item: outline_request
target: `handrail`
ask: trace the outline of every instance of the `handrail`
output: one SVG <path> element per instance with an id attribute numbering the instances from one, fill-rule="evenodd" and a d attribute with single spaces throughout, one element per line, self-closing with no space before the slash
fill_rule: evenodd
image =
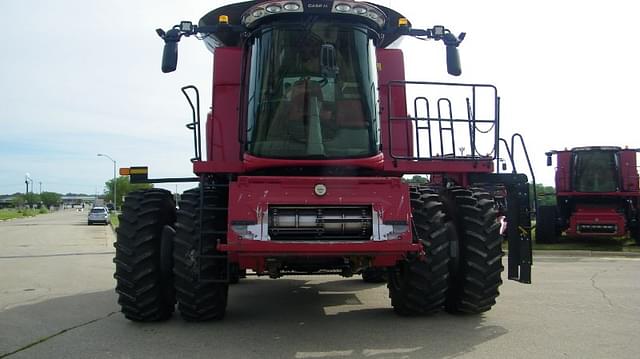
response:
<path id="1" fill-rule="evenodd" d="M 186 98 L 192 111 L 192 122 L 187 124 L 186 127 L 194 132 L 194 148 L 195 156 L 191 160 L 191 162 L 202 161 L 201 141 L 200 110 L 200 105 L 199 90 L 193 85 L 189 85 L 181 88 L 182 92 Z M 195 92 L 196 100 L 196 104 L 195 107 L 191 98 L 187 92 L 187 90 L 192 90 Z"/>

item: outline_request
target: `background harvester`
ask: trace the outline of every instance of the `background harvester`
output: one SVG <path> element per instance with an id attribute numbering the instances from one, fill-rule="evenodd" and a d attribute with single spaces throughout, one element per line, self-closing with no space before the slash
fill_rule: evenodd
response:
<path id="1" fill-rule="evenodd" d="M 591 146 L 547 152 L 547 165 L 551 167 L 553 154 L 557 157 L 557 164 L 555 178 L 557 206 L 540 206 L 537 213 L 536 234 L 536 241 L 542 243 L 555 241 L 563 232 L 567 237 L 579 238 L 598 237 L 607 238 L 629 236 L 640 244 L 639 178 L 636 159 L 638 150 L 611 146 Z"/>

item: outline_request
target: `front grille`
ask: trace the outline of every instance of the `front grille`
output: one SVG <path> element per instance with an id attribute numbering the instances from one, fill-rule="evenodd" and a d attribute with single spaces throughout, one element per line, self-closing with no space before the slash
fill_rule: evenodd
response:
<path id="1" fill-rule="evenodd" d="M 613 224 L 581 224 L 577 226 L 578 233 L 583 234 L 613 234 L 617 233 L 617 225 Z"/>
<path id="2" fill-rule="evenodd" d="M 268 232 L 272 240 L 369 240 L 372 236 L 372 210 L 370 206 L 328 206 L 318 207 L 296 206 L 271 206 L 269 210 L 269 221 Z"/>

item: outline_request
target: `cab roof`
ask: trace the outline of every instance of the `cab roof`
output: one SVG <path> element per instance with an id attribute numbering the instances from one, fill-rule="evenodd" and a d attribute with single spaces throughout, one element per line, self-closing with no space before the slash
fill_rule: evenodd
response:
<path id="1" fill-rule="evenodd" d="M 261 4 L 268 4 L 278 0 L 256 0 L 240 2 L 228 5 L 212 10 L 200 19 L 198 26 L 218 25 L 218 18 L 222 15 L 227 15 L 230 25 L 242 25 L 242 15 L 248 10 L 254 6 Z M 388 7 L 364 1 L 357 1 L 356 3 L 366 4 L 375 7 L 383 12 L 387 19 L 384 28 L 378 30 L 383 35 L 383 39 L 377 46 L 384 49 L 397 40 L 402 35 L 397 27 L 392 25 L 398 24 L 398 20 L 404 16 Z M 219 46 L 232 47 L 237 47 L 241 45 L 241 34 L 229 31 L 215 34 L 216 39 Z M 338 3 L 341 1 L 327 0 L 304 0 L 303 3 L 307 8 L 312 7 L 317 4 L 322 5 L 329 5 L 327 14 L 330 15 L 330 11 L 333 7 L 334 3 Z M 347 0 L 344 3 L 353 3 L 355 1 Z M 345 16 L 343 15 L 334 15 L 337 16 Z"/>

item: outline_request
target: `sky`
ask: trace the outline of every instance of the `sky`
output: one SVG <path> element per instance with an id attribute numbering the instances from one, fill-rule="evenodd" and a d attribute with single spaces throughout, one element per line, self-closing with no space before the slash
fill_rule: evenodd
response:
<path id="1" fill-rule="evenodd" d="M 5 23 L 0 61 L 0 194 L 24 192 L 25 172 L 31 175 L 37 190 L 60 192 L 103 193 L 105 182 L 113 177 L 113 162 L 96 154 L 104 152 L 116 160 L 118 167 L 149 165 L 151 177 L 191 177 L 192 136 L 183 124 L 191 121 L 190 110 L 179 88 L 192 83 L 201 89 L 201 114 L 205 116 L 210 102 L 212 57 L 201 42 L 192 38 L 181 41 L 178 70 L 171 74 L 161 74 L 160 65 L 163 42 L 155 33 L 156 28 L 168 28 L 182 20 L 196 21 L 210 10 L 236 1 L 143 1 L 23 0 L 0 2 L 0 22 Z M 640 81 L 637 20 L 633 2 L 619 0 L 574 2 L 544 0 L 529 2 L 489 0 L 469 1 L 379 0 L 374 2 L 389 6 L 406 15 L 417 29 L 442 24 L 457 33 L 464 31 L 468 35 L 460 47 L 463 74 L 459 78 L 446 75 L 444 47 L 439 43 L 407 39 L 400 44 L 405 54 L 407 80 L 495 84 L 501 98 L 501 137 L 510 137 L 514 131 L 525 137 L 538 182 L 553 184 L 553 169 L 546 166 L 545 151 L 577 146 L 612 145 L 640 148 L 637 103 L 637 85 Z M 188 185 L 159 186 L 183 191 Z M 524 162 L 520 161 L 519 172 L 525 172 Z"/>

